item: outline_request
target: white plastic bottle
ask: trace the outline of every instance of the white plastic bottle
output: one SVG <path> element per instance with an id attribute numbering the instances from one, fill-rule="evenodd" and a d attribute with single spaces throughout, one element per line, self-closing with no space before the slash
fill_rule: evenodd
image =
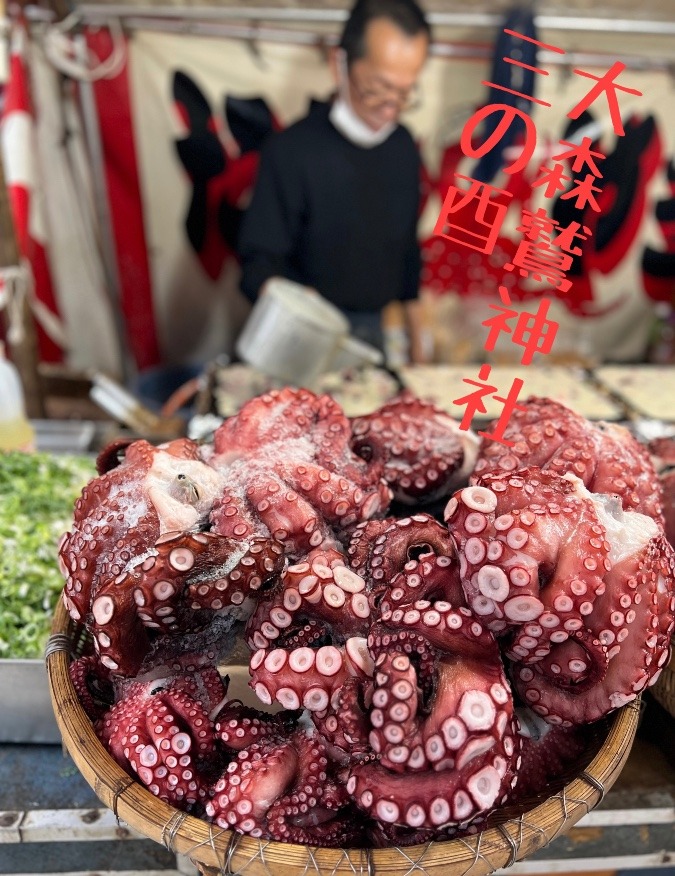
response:
<path id="1" fill-rule="evenodd" d="M 30 451 L 35 449 L 35 433 L 26 415 L 22 385 L 16 368 L 5 356 L 4 345 L 0 341 L 0 450 L 21 450 Z"/>

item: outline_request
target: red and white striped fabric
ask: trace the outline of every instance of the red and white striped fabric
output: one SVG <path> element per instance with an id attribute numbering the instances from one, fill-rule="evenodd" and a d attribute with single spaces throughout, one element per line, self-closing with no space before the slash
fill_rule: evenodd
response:
<path id="1" fill-rule="evenodd" d="M 128 64 L 117 76 L 97 80 L 93 86 L 99 121 L 106 189 L 119 278 L 121 305 L 125 321 L 128 344 L 137 366 L 141 370 L 157 365 L 161 359 L 157 336 L 155 310 L 144 222 L 144 202 L 142 196 L 136 152 L 136 136 L 132 119 Z M 101 59 L 108 57 L 113 49 L 111 34 L 101 29 L 87 30 L 88 48 Z"/>
<path id="2" fill-rule="evenodd" d="M 26 58 L 27 44 L 26 31 L 23 22 L 15 22 L 12 28 L 9 73 L 4 95 L 4 106 L 0 128 L 0 138 L 5 176 L 20 254 L 32 271 L 34 293 L 33 310 L 36 315 L 40 360 L 46 362 L 59 362 L 63 360 L 63 348 L 54 339 L 60 332 L 59 312 L 54 291 L 47 247 L 47 232 L 40 180 L 35 134 L 35 123 Z"/>

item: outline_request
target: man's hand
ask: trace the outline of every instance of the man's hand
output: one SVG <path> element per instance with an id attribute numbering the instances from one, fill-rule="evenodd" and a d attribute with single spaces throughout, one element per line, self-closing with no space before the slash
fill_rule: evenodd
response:
<path id="1" fill-rule="evenodd" d="M 405 302 L 406 325 L 409 344 L 409 359 L 412 364 L 430 364 L 433 360 L 433 337 L 431 331 L 424 318 L 423 306 L 419 298 Z"/>
<path id="2" fill-rule="evenodd" d="M 278 276 L 274 276 L 267 279 L 260 288 L 258 295 L 259 298 L 265 295 L 269 290 L 271 284 L 280 283 L 284 284 L 296 281 L 290 281 L 285 278 Z M 301 286 L 305 291 L 317 297 L 320 297 L 319 292 L 312 287 L 306 286 Z"/>

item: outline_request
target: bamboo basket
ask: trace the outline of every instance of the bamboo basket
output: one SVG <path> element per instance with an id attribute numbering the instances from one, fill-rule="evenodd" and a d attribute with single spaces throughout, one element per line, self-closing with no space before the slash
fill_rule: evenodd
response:
<path id="1" fill-rule="evenodd" d="M 542 802 L 517 810 L 501 810 L 493 820 L 495 825 L 469 837 L 402 848 L 366 849 L 327 849 L 248 838 L 183 813 L 162 802 L 122 770 L 102 746 L 78 700 L 67 669 L 78 639 L 78 631 L 60 601 L 45 656 L 53 707 L 66 749 L 98 797 L 115 815 L 143 835 L 192 860 L 204 876 L 306 876 L 313 873 L 329 876 L 377 876 L 410 876 L 417 873 L 432 876 L 483 876 L 527 857 L 563 833 L 597 805 L 616 780 L 630 752 L 638 722 L 641 701 L 637 699 L 597 725 L 597 736 L 574 773 L 565 779 L 566 784 Z"/>
<path id="2" fill-rule="evenodd" d="M 675 718 L 675 647 L 674 648 L 669 663 L 664 667 L 661 675 L 658 680 L 650 689 L 650 691 L 656 700 Z M 673 643 L 675 645 L 675 639 Z"/>

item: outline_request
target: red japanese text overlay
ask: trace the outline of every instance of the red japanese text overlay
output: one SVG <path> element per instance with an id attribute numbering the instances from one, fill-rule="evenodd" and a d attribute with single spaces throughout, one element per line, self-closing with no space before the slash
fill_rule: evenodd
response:
<path id="1" fill-rule="evenodd" d="M 518 230 L 523 236 L 511 261 L 504 265 L 505 272 L 517 272 L 521 277 L 548 284 L 561 296 L 572 287 L 565 274 L 572 264 L 572 257 L 581 254 L 581 245 L 592 233 L 588 226 L 574 221 L 563 227 L 541 207 L 533 212 L 524 208 Z M 490 184 L 455 173 L 455 179 L 467 185 L 451 185 L 448 189 L 433 234 L 487 255 L 492 253 L 508 210 L 509 193 Z M 542 189 L 545 198 L 550 199 L 562 192 L 561 200 L 572 200 L 576 209 L 600 210 L 595 196 L 602 191 L 595 183 L 604 176 L 599 163 L 606 157 L 594 148 L 590 137 L 559 141 L 559 151 L 551 151 L 550 164 L 542 167 L 533 187 Z M 548 317 L 551 298 L 540 298 L 536 312 L 522 312 L 512 309 L 507 285 L 499 285 L 500 304 L 490 304 L 491 315 L 482 323 L 488 331 L 484 349 L 492 353 L 501 334 L 506 333 L 511 343 L 523 348 L 520 364 L 530 365 L 535 354 L 550 354 L 559 325 Z M 517 118 L 525 128 L 520 154 L 502 170 L 510 175 L 522 171 L 533 156 L 537 143 L 537 131 L 528 113 L 509 104 L 493 103 L 478 109 L 465 124 L 460 141 L 462 152 L 467 158 L 480 159 L 498 145 Z M 466 378 L 462 381 L 475 389 L 452 402 L 466 409 L 459 428 L 469 430 L 473 416 L 485 416 L 487 412 L 484 400 L 490 396 L 504 407 L 491 433 L 479 432 L 482 436 L 512 446 L 503 436 L 525 382 L 516 377 L 507 393 L 487 382 L 492 369 L 485 363 L 479 369 L 478 380 Z M 606 101 L 615 135 L 624 136 L 618 92 L 641 96 L 641 92 L 617 83 L 626 65 L 617 61 L 602 77 L 576 68 L 574 73 L 594 82 L 587 93 L 566 115 L 574 120 L 601 98 Z M 483 85 L 498 89 L 544 107 L 551 107 L 550 103 L 499 84 L 483 81 Z M 476 130 L 492 115 L 498 115 L 496 126 L 481 144 L 476 146 Z M 533 43 L 549 52 L 565 54 L 564 50 L 510 30 L 504 29 L 511 36 Z M 547 77 L 548 71 L 505 56 L 504 61 Z M 491 199 L 502 196 L 499 203 Z"/>

